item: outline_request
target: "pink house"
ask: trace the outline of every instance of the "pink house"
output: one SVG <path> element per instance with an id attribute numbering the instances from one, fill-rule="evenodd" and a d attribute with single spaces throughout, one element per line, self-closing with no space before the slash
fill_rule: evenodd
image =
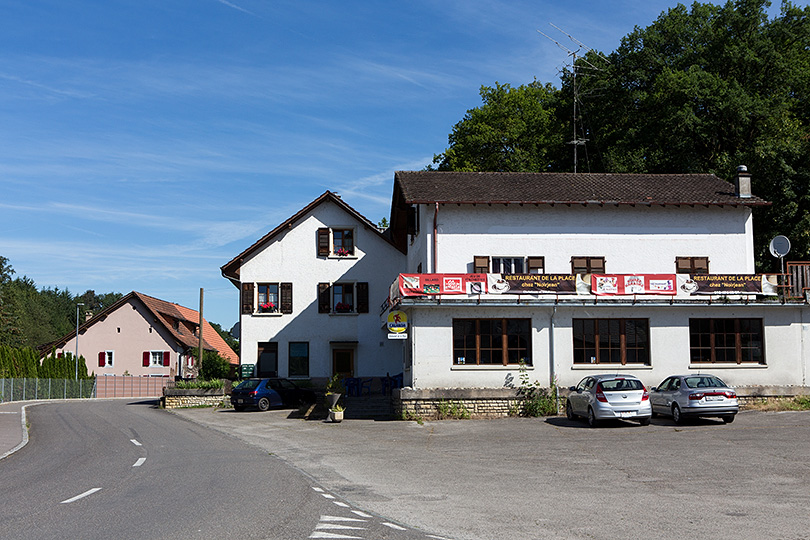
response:
<path id="1" fill-rule="evenodd" d="M 79 326 L 78 345 L 78 354 L 84 357 L 89 371 L 94 371 L 96 375 L 126 375 L 150 377 L 195 377 L 198 372 L 197 349 L 199 345 L 199 311 L 161 300 L 133 291 L 108 308 L 97 314 Z M 203 320 L 203 349 L 216 351 L 234 365 L 239 365 L 239 358 L 208 322 Z M 55 341 L 38 347 L 43 356 L 55 350 L 57 354 L 76 353 L 76 333 L 72 332 Z"/>

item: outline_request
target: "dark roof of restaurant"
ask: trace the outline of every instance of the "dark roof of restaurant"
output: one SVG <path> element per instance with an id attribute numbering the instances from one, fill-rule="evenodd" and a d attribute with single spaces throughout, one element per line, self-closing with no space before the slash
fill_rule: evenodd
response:
<path id="1" fill-rule="evenodd" d="M 433 203 L 477 204 L 552 204 L 693 205 L 765 206 L 771 204 L 758 197 L 738 197 L 732 184 L 712 174 L 636 174 L 588 173 L 472 172 L 398 171 L 394 177 L 406 204 Z"/>

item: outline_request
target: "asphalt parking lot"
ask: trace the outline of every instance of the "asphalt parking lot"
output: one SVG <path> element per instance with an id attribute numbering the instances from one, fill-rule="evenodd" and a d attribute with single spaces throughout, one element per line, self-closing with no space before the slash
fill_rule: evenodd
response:
<path id="1" fill-rule="evenodd" d="M 305 472 L 325 488 L 364 509 L 438 535 L 456 539 L 615 538 L 810 539 L 810 412 L 742 412 L 731 425 L 709 418 L 678 427 L 669 419 L 654 418 L 650 427 L 624 421 L 592 430 L 583 422 L 571 422 L 562 417 L 424 422 L 388 422 L 349 420 L 336 424 L 290 418 L 290 411 L 236 413 L 232 410 L 178 409 L 173 413 L 256 445 Z"/>

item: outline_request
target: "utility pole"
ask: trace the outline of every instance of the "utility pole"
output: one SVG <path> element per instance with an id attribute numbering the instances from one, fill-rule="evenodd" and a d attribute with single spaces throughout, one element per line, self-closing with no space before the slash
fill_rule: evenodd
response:
<path id="1" fill-rule="evenodd" d="M 197 369 L 198 376 L 201 372 L 203 357 L 203 308 L 204 288 L 200 288 L 199 311 L 199 329 L 198 362 L 198 371 Z"/>

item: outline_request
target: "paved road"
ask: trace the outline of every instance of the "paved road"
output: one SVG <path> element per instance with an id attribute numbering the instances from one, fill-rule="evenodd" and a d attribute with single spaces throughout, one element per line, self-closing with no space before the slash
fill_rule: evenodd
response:
<path id="1" fill-rule="evenodd" d="M 132 402 L 116 400 L 41 403 L 27 409 L 30 439 L 28 444 L 0 461 L 0 536 L 3 540 L 80 539 L 133 539 L 196 538 L 281 539 L 338 538 L 415 540 L 428 538 L 424 532 L 411 530 L 385 518 L 365 512 L 327 491 L 318 482 L 259 448 L 155 408 L 153 402 Z M 13 415 L 16 405 L 3 406 L 4 414 Z"/>
<path id="2" fill-rule="evenodd" d="M 810 539 L 810 412 L 764 413 L 743 411 L 731 425 L 708 419 L 677 427 L 669 419 L 655 419 L 649 427 L 624 422 L 595 430 L 563 418 L 539 419 L 515 418 L 483 421 L 389 422 L 350 420 L 335 424 L 289 418 L 289 411 L 235 413 L 231 410 L 187 409 L 172 413 L 239 438 L 282 458 L 312 476 L 317 482 L 358 507 L 440 535 L 461 540 L 561 538 L 762 539 Z"/>

